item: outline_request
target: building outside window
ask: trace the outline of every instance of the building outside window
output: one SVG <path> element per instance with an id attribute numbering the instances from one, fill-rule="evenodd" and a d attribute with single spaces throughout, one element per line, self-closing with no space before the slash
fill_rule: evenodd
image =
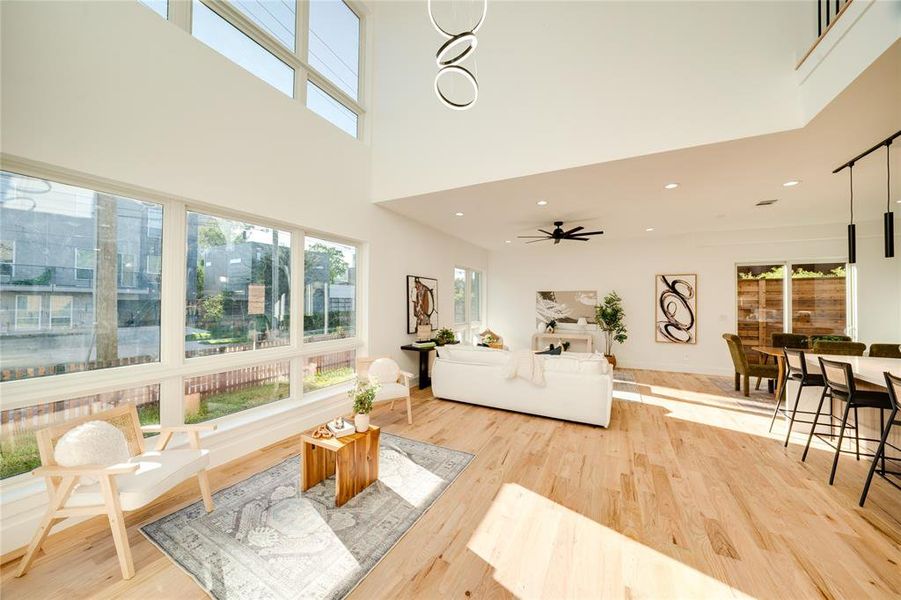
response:
<path id="1" fill-rule="evenodd" d="M 304 292 L 304 342 L 312 342 L 349 338 L 356 336 L 357 262 L 357 248 L 350 245 L 312 237 L 307 237 L 305 241 L 304 264 L 305 285 Z"/>

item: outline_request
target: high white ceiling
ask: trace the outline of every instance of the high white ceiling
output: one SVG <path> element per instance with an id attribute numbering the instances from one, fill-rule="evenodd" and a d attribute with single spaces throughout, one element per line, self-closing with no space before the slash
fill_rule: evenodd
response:
<path id="1" fill-rule="evenodd" d="M 547 228 L 555 220 L 603 229 L 610 238 L 844 222 L 848 219 L 848 171 L 833 176 L 833 168 L 901 128 L 901 42 L 897 43 L 875 62 L 814 119 L 802 129 L 510 179 L 388 201 L 386 207 L 485 248 L 498 249 L 523 243 L 516 235 L 532 235 L 537 227 Z M 880 219 L 886 204 L 885 151 L 879 151 L 854 167 L 856 220 Z M 897 213 L 901 208 L 895 201 L 901 199 L 901 142 L 894 144 L 892 206 Z M 755 207 L 756 202 L 776 198 L 780 202 L 768 207 Z M 788 180 L 801 180 L 800 186 L 782 187 Z M 663 189 L 667 182 L 679 182 L 677 190 Z M 547 207 L 537 206 L 539 200 L 548 201 Z"/>

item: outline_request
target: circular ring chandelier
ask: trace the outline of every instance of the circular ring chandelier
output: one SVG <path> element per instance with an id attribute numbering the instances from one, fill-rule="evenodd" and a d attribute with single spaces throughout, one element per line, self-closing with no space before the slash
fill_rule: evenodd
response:
<path id="1" fill-rule="evenodd" d="M 428 15 L 431 23 L 437 32 L 447 39 L 436 52 L 436 63 L 440 68 L 434 80 L 434 88 L 436 95 L 443 104 L 449 108 L 456 110 L 467 110 L 475 104 L 478 98 L 479 87 L 476 79 L 470 70 L 458 64 L 468 57 L 476 49 L 478 41 L 475 34 L 484 22 L 487 12 L 487 0 L 482 0 L 482 11 L 478 21 L 469 31 L 463 31 L 455 34 L 444 29 L 437 22 L 432 11 L 432 0 L 427 0 Z M 471 86 L 473 90 L 473 98 L 467 102 L 457 102 L 450 99 L 441 89 L 440 82 L 443 75 L 457 74 L 462 76 Z"/>

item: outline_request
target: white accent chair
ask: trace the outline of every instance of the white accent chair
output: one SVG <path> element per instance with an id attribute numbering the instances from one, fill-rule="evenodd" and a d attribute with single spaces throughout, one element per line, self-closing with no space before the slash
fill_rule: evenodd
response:
<path id="1" fill-rule="evenodd" d="M 81 417 L 37 431 L 36 435 L 42 466 L 33 471 L 33 475 L 45 477 L 49 502 L 47 511 L 19 566 L 16 576 L 21 578 L 25 574 L 53 526 L 69 517 L 106 515 L 109 521 L 123 579 L 131 579 L 135 574 L 123 512 L 140 509 L 190 477 L 196 476 L 206 512 L 214 509 L 206 471 L 209 461 L 208 450 L 201 449 L 199 431 L 216 429 L 212 424 L 183 425 L 174 427 L 141 426 L 135 405 L 128 404 L 95 414 Z M 105 421 L 123 432 L 131 457 L 128 462 L 112 465 L 86 465 L 65 467 L 57 464 L 53 456 L 56 444 L 67 431 L 89 421 Z M 188 434 L 190 448 L 165 450 L 173 435 L 179 432 Z M 159 432 L 156 450 L 145 451 L 143 432 Z M 84 475 L 98 481 L 91 484 L 79 483 Z"/>
<path id="2" fill-rule="evenodd" d="M 378 358 L 372 357 L 358 358 L 356 362 L 358 378 L 378 383 L 380 387 L 375 398 L 376 403 L 390 400 L 392 410 L 397 399 L 406 399 L 408 423 L 412 425 L 412 410 L 410 390 L 410 382 L 413 377 L 412 373 L 401 370 L 399 366 L 393 359 L 385 357 Z"/>

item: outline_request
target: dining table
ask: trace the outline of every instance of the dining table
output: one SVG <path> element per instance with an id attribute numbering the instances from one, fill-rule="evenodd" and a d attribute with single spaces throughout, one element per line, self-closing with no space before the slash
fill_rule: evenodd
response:
<path id="1" fill-rule="evenodd" d="M 863 382 L 877 386 L 883 389 L 887 389 L 884 373 L 887 372 L 896 377 L 901 377 L 901 359 L 863 356 L 854 356 L 805 353 L 805 359 L 812 372 L 820 373 L 819 357 L 829 360 L 850 363 L 856 382 Z"/>

